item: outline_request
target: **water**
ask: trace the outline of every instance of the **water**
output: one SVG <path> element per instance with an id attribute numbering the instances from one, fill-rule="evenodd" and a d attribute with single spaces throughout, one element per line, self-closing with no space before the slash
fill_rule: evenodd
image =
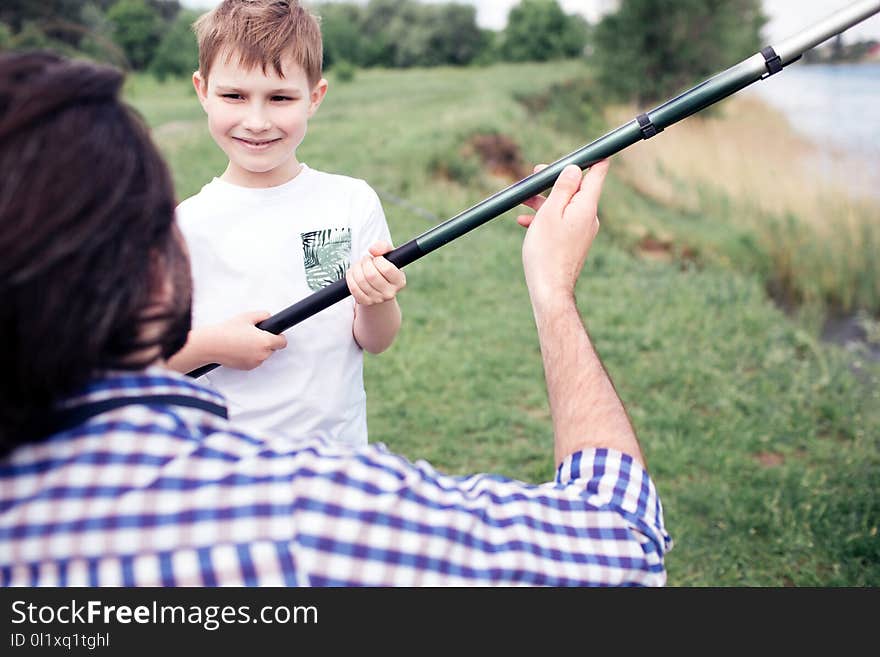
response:
<path id="1" fill-rule="evenodd" d="M 746 93 L 752 93 L 785 114 L 794 129 L 812 141 L 819 149 L 815 165 L 821 175 L 833 175 L 843 181 L 856 193 L 880 199 L 880 63 L 824 65 L 805 65 L 800 62 L 787 67 L 780 73 L 751 87 Z"/>
<path id="2" fill-rule="evenodd" d="M 750 87 L 745 93 L 752 93 L 782 112 L 794 129 L 812 141 L 818 148 L 811 167 L 817 175 L 833 178 L 850 189 L 852 194 L 880 200 L 880 63 L 827 65 L 805 65 L 799 63 L 786 67 L 781 73 Z M 861 376 L 862 360 L 880 362 L 880 344 L 870 342 L 862 318 L 857 316 L 833 317 L 827 320 L 822 332 L 823 339 L 846 347 L 859 357 L 853 369 Z"/>

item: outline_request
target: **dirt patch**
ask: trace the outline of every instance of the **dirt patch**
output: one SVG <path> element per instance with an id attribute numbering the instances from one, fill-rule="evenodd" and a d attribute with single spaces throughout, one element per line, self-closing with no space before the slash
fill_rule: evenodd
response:
<path id="1" fill-rule="evenodd" d="M 476 134 L 472 136 L 468 143 L 467 147 L 477 154 L 487 169 L 496 176 L 513 180 L 519 180 L 528 176 L 531 172 L 523 160 L 518 145 L 507 135 L 497 134 Z"/>
<path id="2" fill-rule="evenodd" d="M 647 235 L 638 242 L 637 248 L 640 256 L 646 259 L 663 262 L 671 262 L 674 258 L 674 251 L 672 243 L 666 240 L 662 240 L 653 236 Z"/>
<path id="3" fill-rule="evenodd" d="M 699 260 L 698 253 L 692 248 L 686 245 L 676 245 L 672 240 L 657 237 L 653 235 L 643 235 L 636 244 L 636 251 L 639 257 L 648 260 L 665 263 L 678 262 L 683 271 L 693 266 L 699 266 Z"/>
<path id="4" fill-rule="evenodd" d="M 761 465 L 768 468 L 782 466 L 785 462 L 785 458 L 782 454 L 771 452 L 762 452 L 754 455 L 754 457 Z"/>

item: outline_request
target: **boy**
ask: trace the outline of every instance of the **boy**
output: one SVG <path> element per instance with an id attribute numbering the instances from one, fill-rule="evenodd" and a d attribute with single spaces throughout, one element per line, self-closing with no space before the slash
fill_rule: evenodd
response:
<path id="1" fill-rule="evenodd" d="M 199 44 L 199 68 L 192 80 L 207 116 L 211 135 L 230 160 L 224 173 L 177 207 L 177 218 L 190 250 L 194 288 L 193 327 L 186 345 L 169 363 L 182 373 L 212 361 L 225 366 L 205 376 L 227 399 L 231 418 L 252 431 L 278 431 L 293 437 L 322 437 L 354 445 L 367 443 L 366 405 L 362 373 L 362 349 L 378 354 L 392 344 L 402 322 L 396 295 L 405 285 L 405 274 L 381 256 L 392 248 L 383 210 L 375 192 L 362 180 L 319 172 L 298 161 L 296 151 L 328 88 L 321 75 L 322 41 L 317 20 L 295 0 L 226 0 L 195 23 Z M 352 295 L 279 336 L 257 329 L 254 324 L 345 275 Z"/>

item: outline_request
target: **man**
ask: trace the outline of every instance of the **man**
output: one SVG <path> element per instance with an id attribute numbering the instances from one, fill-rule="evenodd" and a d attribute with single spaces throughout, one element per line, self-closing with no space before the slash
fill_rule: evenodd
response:
<path id="1" fill-rule="evenodd" d="M 117 99 L 123 76 L 115 70 L 42 54 L 0 56 L 0 254 L 0 326 L 4 371 L 0 396 L 0 581 L 5 585 L 482 585 L 489 584 L 581 585 L 661 585 L 666 582 L 663 556 L 672 544 L 663 526 L 662 510 L 629 419 L 584 330 L 574 299 L 573 288 L 598 227 L 596 209 L 608 163 L 597 164 L 584 176 L 573 166 L 564 171 L 547 199 L 533 198 L 534 218 L 524 218 L 523 262 L 544 362 L 555 435 L 556 481 L 537 486 L 489 475 L 455 478 L 390 453 L 380 444 L 355 449 L 305 437 L 300 442 L 240 431 L 226 420 L 222 397 L 163 365 L 187 340 L 190 312 L 188 261 L 174 222 L 174 198 L 168 172 L 141 122 Z"/>

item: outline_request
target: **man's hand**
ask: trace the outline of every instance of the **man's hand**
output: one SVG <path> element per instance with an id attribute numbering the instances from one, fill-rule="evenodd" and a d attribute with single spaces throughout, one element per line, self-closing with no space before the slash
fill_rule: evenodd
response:
<path id="1" fill-rule="evenodd" d="M 533 197 L 524 204 L 538 211 L 536 215 L 519 217 L 519 223 L 527 227 L 523 248 L 523 262 L 537 327 L 554 429 L 555 458 L 557 465 L 574 452 L 590 448 L 609 448 L 628 454 L 641 464 L 645 462 L 636 436 L 625 409 L 586 332 L 573 296 L 574 287 L 598 228 L 597 205 L 608 166 L 607 160 L 595 164 L 584 176 L 574 164 L 564 169 L 547 198 Z"/>
<path id="2" fill-rule="evenodd" d="M 523 215 L 517 218 L 519 223 L 528 228 L 522 251 L 526 280 L 533 303 L 540 304 L 569 299 L 573 296 L 574 287 L 599 226 L 597 211 L 599 198 L 609 164 L 607 159 L 594 164 L 584 176 L 575 164 L 565 168 L 554 185 L 548 198 L 537 196 L 523 203 L 537 211 L 537 215 Z M 535 170 L 538 171 L 545 167 L 539 165 Z"/>
<path id="3" fill-rule="evenodd" d="M 282 335 L 276 335 L 258 328 L 254 325 L 270 317 L 269 311 L 253 311 L 238 315 L 220 324 L 200 329 L 198 339 L 204 342 L 206 352 L 214 354 L 213 362 L 239 370 L 251 370 L 262 364 L 273 352 L 287 347 L 287 339 Z"/>
<path id="4" fill-rule="evenodd" d="M 365 255 L 360 261 L 351 266 L 346 274 L 346 280 L 350 291 L 357 303 L 363 306 L 369 306 L 383 303 L 394 299 L 399 291 L 406 286 L 406 278 L 404 272 L 382 256 L 392 250 L 393 246 L 389 242 L 380 241 L 372 245 L 369 250 L 369 255 Z"/>

